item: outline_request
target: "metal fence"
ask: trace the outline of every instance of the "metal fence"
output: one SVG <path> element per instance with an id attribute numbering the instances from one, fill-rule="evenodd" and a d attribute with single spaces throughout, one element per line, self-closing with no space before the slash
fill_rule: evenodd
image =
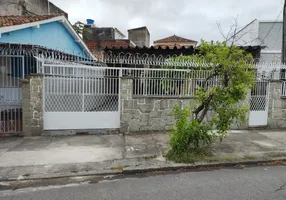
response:
<path id="1" fill-rule="evenodd" d="M 44 69 L 45 79 L 44 77 L 45 91 L 45 112 L 88 112 L 111 111 L 118 111 L 119 77 L 120 69 L 114 69 L 103 67 L 94 67 L 75 65 L 45 65 Z"/>
<path id="2" fill-rule="evenodd" d="M 71 63 L 79 63 L 83 65 L 97 66 L 99 62 L 92 60 L 72 55 L 67 54 L 56 50 L 49 49 L 42 47 L 31 45 L 9 44 L 4 43 L 0 43 L 0 134 L 13 133 L 17 133 L 22 132 L 23 127 L 22 112 L 22 86 L 21 79 L 23 79 L 28 75 L 34 73 L 38 73 L 42 65 L 41 60 L 35 58 L 38 57 L 43 57 L 48 58 L 52 60 L 57 60 L 62 63 L 70 62 Z"/>
<path id="3" fill-rule="evenodd" d="M 268 90 L 269 84 L 269 82 L 267 81 L 256 81 L 251 91 L 250 107 L 250 111 L 262 111 L 266 110 L 267 104 L 268 95 L 269 89 Z"/>
<path id="4" fill-rule="evenodd" d="M 126 68 L 123 68 L 122 75 L 131 77 L 133 80 L 133 96 L 166 97 L 194 97 L 196 90 L 200 87 L 207 77 L 211 75 L 212 71 L 208 70 L 190 70 L 170 69 L 166 69 L 158 68 L 154 69 L 144 68 L 134 68 L 130 69 Z M 213 86 L 218 84 L 218 78 L 216 77 L 207 81 L 207 87 L 210 88 Z"/>
<path id="5" fill-rule="evenodd" d="M 30 63 L 30 59 L 24 56 L 20 55 L 0 55 L 0 133 L 14 133 L 22 131 L 22 88 L 20 80 L 24 78 L 25 72 L 28 71 L 26 63 Z"/>
<path id="6" fill-rule="evenodd" d="M 283 81 L 281 87 L 281 97 L 282 97 L 286 98 L 286 81 Z"/>

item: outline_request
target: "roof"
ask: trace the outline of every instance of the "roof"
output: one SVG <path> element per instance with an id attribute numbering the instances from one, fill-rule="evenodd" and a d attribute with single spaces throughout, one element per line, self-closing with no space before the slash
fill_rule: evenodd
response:
<path id="1" fill-rule="evenodd" d="M 235 33 L 237 34 L 230 36 L 232 37 L 227 38 L 227 41 L 231 40 L 232 38 L 240 33 L 255 22 L 257 21 L 259 23 L 283 23 L 283 21 L 275 20 L 276 21 L 272 20 L 259 20 L 255 19 L 251 21 L 251 22 L 244 26 Z"/>
<path id="2" fill-rule="evenodd" d="M 150 35 L 148 28 L 145 26 L 141 27 L 135 28 L 132 29 L 129 29 L 128 32 L 131 31 L 138 30 L 142 30 L 140 29 L 145 30 L 143 29 L 147 30 L 147 31 Z"/>
<path id="3" fill-rule="evenodd" d="M 155 55 L 182 55 L 192 55 L 197 53 L 197 49 L 191 46 L 189 47 L 182 46 L 179 48 L 175 47 L 171 49 L 168 45 L 166 48 L 162 48 L 161 46 L 157 47 L 152 46 L 150 47 L 141 47 L 143 48 L 136 46 L 135 48 L 128 46 L 130 47 L 106 47 L 104 50 L 105 53 L 111 52 L 114 54 L 128 53 L 135 54 L 139 54 L 144 55 L 142 54 Z M 238 46 L 238 48 L 242 49 L 249 53 L 253 54 L 255 58 L 260 51 L 263 47 L 259 46 Z"/>
<path id="4" fill-rule="evenodd" d="M 41 15 L 37 16 L 0 16 L 0 27 L 7 27 L 9 26 L 20 25 L 35 22 L 36 22 L 53 18 L 62 15 Z"/>
<path id="5" fill-rule="evenodd" d="M 225 41 L 228 41 L 234 37 L 245 29 L 256 21 L 258 20 L 256 19 L 253 20 L 249 23 L 237 31 L 236 34 L 231 36 L 232 37 L 226 38 L 227 40 Z"/>
<path id="6" fill-rule="evenodd" d="M 127 46 L 129 47 L 124 47 L 120 46 L 122 47 L 105 47 L 104 52 L 105 50 L 105 53 L 111 52 L 114 54 L 129 53 L 134 54 L 138 54 L 158 55 L 156 56 L 163 55 L 193 55 L 195 50 L 192 46 L 190 47 L 183 47 L 179 49 L 175 48 L 168 48 L 170 47 L 162 48 L 161 47 L 155 48 L 154 46 L 148 47 L 141 47 L 135 46 L 137 47 L 133 47 Z"/>
<path id="7" fill-rule="evenodd" d="M 40 27 L 41 24 L 44 24 L 58 21 L 62 23 L 63 25 L 68 31 L 77 43 L 87 52 L 90 57 L 96 60 L 97 60 L 89 50 L 81 38 L 75 31 L 70 23 L 65 16 L 61 15 L 40 15 L 36 16 L 1 16 L 0 19 L 0 34 L 10 32 L 32 27 Z"/>
<path id="8" fill-rule="evenodd" d="M 13 51 L 17 51 L 23 54 L 30 53 L 37 53 L 48 52 L 52 52 L 57 53 L 61 55 L 68 55 L 72 57 L 77 57 L 79 56 L 69 54 L 55 49 L 49 48 L 42 46 L 38 45 L 26 44 L 6 43 L 4 43 L 0 42 L 0 52 L 3 51 L 8 51 L 6 52 Z"/>
<path id="9" fill-rule="evenodd" d="M 183 45 L 177 44 L 169 44 L 167 45 L 154 45 L 154 48 L 160 48 L 164 49 L 168 48 L 172 49 L 176 47 L 177 49 L 184 48 L 188 48 Z"/>
<path id="10" fill-rule="evenodd" d="M 179 36 L 173 35 L 174 36 L 170 36 L 159 40 L 154 41 L 154 43 L 165 43 L 180 42 L 198 42 L 196 41 L 184 38 Z"/>
<path id="11" fill-rule="evenodd" d="M 119 29 L 115 28 L 114 28 L 116 31 L 124 37 L 126 37 Z"/>

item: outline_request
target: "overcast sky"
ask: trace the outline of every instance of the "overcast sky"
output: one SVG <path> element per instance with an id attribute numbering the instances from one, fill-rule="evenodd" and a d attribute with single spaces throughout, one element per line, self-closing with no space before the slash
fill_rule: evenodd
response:
<path id="1" fill-rule="evenodd" d="M 69 20 L 73 23 L 77 21 L 85 22 L 87 18 L 94 19 L 97 26 L 104 27 L 113 27 L 117 28 L 127 36 L 127 29 L 143 26 L 147 26 L 151 35 L 151 40 L 157 40 L 175 34 L 190 39 L 199 41 L 202 39 L 209 41 L 214 40 L 222 40 L 222 37 L 217 28 L 216 22 L 220 23 L 226 33 L 233 22 L 233 18 L 238 17 L 238 22 L 239 26 L 244 26 L 256 18 L 259 20 L 282 20 L 283 13 L 280 12 L 283 6 L 283 0 L 50 0 L 55 4 L 61 8 L 69 14 Z"/>

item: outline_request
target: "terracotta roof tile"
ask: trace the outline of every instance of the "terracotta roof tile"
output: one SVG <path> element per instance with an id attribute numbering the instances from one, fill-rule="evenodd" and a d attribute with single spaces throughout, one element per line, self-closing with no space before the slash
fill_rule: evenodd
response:
<path id="1" fill-rule="evenodd" d="M 177 44 L 173 45 L 175 44 L 170 44 L 168 45 L 154 45 L 154 48 L 157 49 L 160 47 L 160 48 L 165 49 L 168 47 L 168 48 L 173 49 L 175 47 L 178 49 L 182 48 L 184 46 Z"/>
<path id="2" fill-rule="evenodd" d="M 191 40 L 184 38 L 174 35 L 166 38 L 164 38 L 153 42 L 156 43 L 166 43 L 181 42 L 196 42 L 198 41 Z"/>
<path id="3" fill-rule="evenodd" d="M 59 16 L 63 15 L 65 14 L 60 14 L 58 15 L 47 15 L 29 16 L 0 16 L 0 27 L 4 27 L 18 25 L 29 23 L 45 20 L 53 18 Z"/>

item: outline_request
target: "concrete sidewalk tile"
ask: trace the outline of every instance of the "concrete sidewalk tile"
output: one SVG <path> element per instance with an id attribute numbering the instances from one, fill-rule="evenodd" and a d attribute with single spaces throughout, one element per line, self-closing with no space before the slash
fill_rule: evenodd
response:
<path id="1" fill-rule="evenodd" d="M 167 161 L 161 156 L 170 149 L 169 140 L 169 135 L 163 131 L 156 133 L 143 133 L 123 136 L 119 135 L 105 135 L 53 137 L 13 138 L 0 138 L 0 170 L 0 178 L 7 177 L 17 178 L 24 175 L 39 178 L 43 177 L 70 176 L 104 173 L 119 173 L 123 171 L 150 169 L 170 168 L 194 166 L 191 164 L 178 164 Z M 266 159 L 271 153 L 277 160 L 279 155 L 286 152 L 286 132 L 282 131 L 278 132 L 254 131 L 231 131 L 228 137 L 221 142 L 217 140 L 211 147 L 214 158 L 239 159 L 244 159 L 254 157 L 257 159 Z"/>
<path id="2" fill-rule="evenodd" d="M 0 155 L 5 152 L 12 148 L 13 148 L 18 145 L 22 143 L 24 140 L 24 138 L 16 137 L 7 137 L 1 138 L 0 136 Z"/>
<path id="3" fill-rule="evenodd" d="M 145 134 L 143 133 L 141 134 L 137 133 L 139 134 L 125 135 L 125 144 L 129 146 L 140 144 L 140 145 L 143 144 L 154 144 L 153 138 L 151 134 Z"/>
<path id="4" fill-rule="evenodd" d="M 47 149 L 36 151 L 21 151 L 23 152 L 15 151 L 7 152 L 0 156 L 0 167 L 19 166 L 39 165 L 60 164 L 76 163 L 97 162 L 102 162 L 100 161 L 119 159 L 123 158 L 123 149 L 118 147 L 119 148 L 106 148 L 96 147 L 90 146 L 92 147 L 78 147 L 59 149 Z"/>
<path id="5" fill-rule="evenodd" d="M 26 137 L 28 138 L 24 138 L 24 140 L 18 145 L 8 150 L 11 151 L 36 151 L 41 150 L 49 146 L 52 141 L 52 138 L 50 137 Z"/>
<path id="6" fill-rule="evenodd" d="M 155 144 L 148 144 L 150 145 L 144 144 L 135 144 L 131 146 L 125 146 L 125 158 L 141 158 L 149 156 L 155 156 L 159 155 L 159 152 L 158 152 Z"/>
<path id="7" fill-rule="evenodd" d="M 152 136 L 156 143 L 159 144 L 167 144 L 170 140 L 170 136 L 167 132 L 161 133 L 162 132 L 158 133 L 153 133 Z"/>
<path id="8" fill-rule="evenodd" d="M 260 131 L 259 134 L 265 136 L 267 139 L 276 141 L 277 142 L 281 143 L 286 145 L 286 131 Z"/>

